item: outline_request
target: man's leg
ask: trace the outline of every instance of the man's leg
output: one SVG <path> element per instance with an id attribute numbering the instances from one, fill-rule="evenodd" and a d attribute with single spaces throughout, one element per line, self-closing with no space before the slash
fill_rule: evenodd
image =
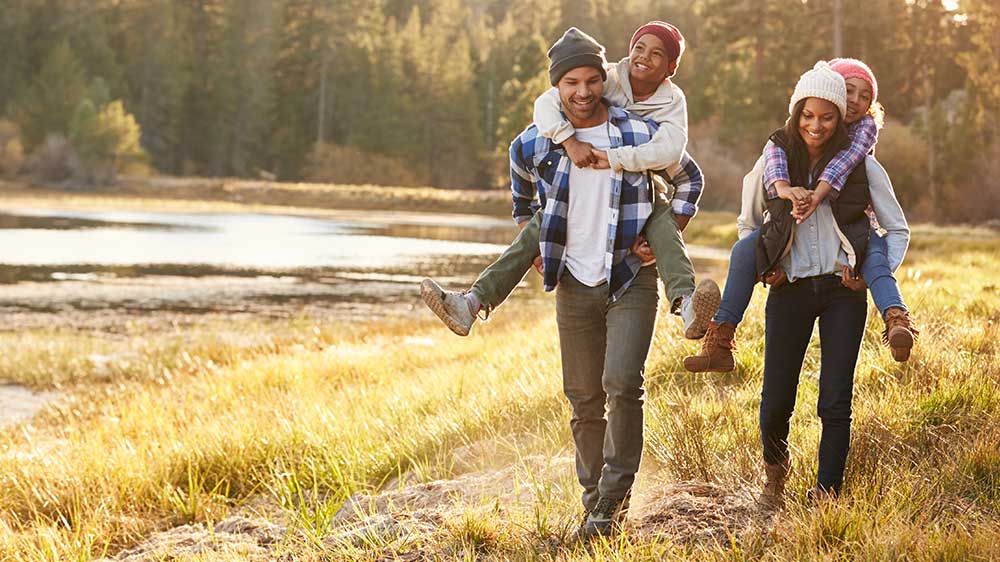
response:
<path id="1" fill-rule="evenodd" d="M 720 295 L 718 286 L 712 279 L 705 279 L 695 288 L 694 269 L 669 203 L 664 194 L 657 193 L 652 214 L 647 221 L 644 229 L 645 235 L 656 258 L 656 266 L 663 282 L 666 296 L 671 305 L 671 311 L 680 313 L 684 319 L 685 337 L 691 339 L 701 338 L 708 329 L 709 321 L 719 307 Z"/>
<path id="2" fill-rule="evenodd" d="M 511 244 L 496 261 L 485 269 L 472 286 L 468 293 L 464 292 L 444 290 L 440 285 L 431 279 L 424 279 L 421 285 L 421 296 L 427 306 L 455 333 L 462 336 L 468 335 L 480 309 L 485 309 L 488 316 L 492 309 L 500 305 L 521 281 L 527 271 L 531 268 L 533 260 L 539 255 L 539 237 L 541 220 L 543 211 L 539 210 L 528 222 Z"/>
<path id="3" fill-rule="evenodd" d="M 556 294 L 557 322 L 559 333 L 564 392 L 572 407 L 571 429 L 576 447 L 576 467 L 578 478 L 584 489 L 582 497 L 584 508 L 589 511 L 596 507 L 599 497 L 598 486 L 604 461 L 602 449 L 606 427 L 605 412 L 606 395 L 602 386 L 602 379 L 607 331 L 605 312 L 607 304 L 607 285 L 589 287 L 579 282 L 567 271 L 560 280 Z"/>

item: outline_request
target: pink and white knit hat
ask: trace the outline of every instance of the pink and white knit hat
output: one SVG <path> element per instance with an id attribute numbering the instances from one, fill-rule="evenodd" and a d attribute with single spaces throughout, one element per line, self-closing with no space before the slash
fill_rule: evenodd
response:
<path id="1" fill-rule="evenodd" d="M 875 77 L 872 71 L 867 64 L 859 60 L 850 58 L 838 58 L 830 61 L 830 67 L 844 77 L 845 81 L 850 78 L 860 78 L 866 81 L 870 86 L 872 90 L 872 104 L 878 99 L 878 85 Z"/>

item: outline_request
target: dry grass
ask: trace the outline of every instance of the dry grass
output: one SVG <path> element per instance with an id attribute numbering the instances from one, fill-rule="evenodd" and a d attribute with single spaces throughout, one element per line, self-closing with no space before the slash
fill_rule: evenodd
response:
<path id="1" fill-rule="evenodd" d="M 810 509 L 803 497 L 815 474 L 819 423 L 815 413 L 819 353 L 815 341 L 805 363 L 791 437 L 795 466 L 790 486 L 791 505 L 769 529 L 732 543 L 649 540 L 635 534 L 595 545 L 592 551 L 556 547 L 578 515 L 571 474 L 533 474 L 540 493 L 533 500 L 496 505 L 487 499 L 440 523 L 422 544 L 374 537 L 351 546 L 325 541 L 337 529 L 334 515 L 346 499 L 408 472 L 416 481 L 452 478 L 472 468 L 454 461 L 453 449 L 489 438 L 504 443 L 494 461 L 515 464 L 532 455 L 561 458 L 571 453 L 567 405 L 561 396 L 554 312 L 547 299 L 529 314 L 509 305 L 467 339 L 456 338 L 430 318 L 359 325 L 317 325 L 306 317 L 293 322 L 252 322 L 227 328 L 247 334 L 239 343 L 215 336 L 220 328 L 209 324 L 184 332 L 131 334 L 129 341 L 51 330 L 0 335 L 2 376 L 41 387 L 62 386 L 69 396 L 28 424 L 0 431 L 0 560 L 85 560 L 119 552 L 160 530 L 187 523 L 214 525 L 233 513 L 254 508 L 291 529 L 286 539 L 268 549 L 268 555 L 308 560 L 375 560 L 394 555 L 463 560 L 997 560 L 1000 531 L 1000 358 L 996 341 L 1000 328 L 1000 239 L 984 231 L 973 240 L 967 231 L 917 229 L 917 241 L 899 280 L 920 324 L 922 339 L 910 362 L 898 365 L 877 342 L 881 322 L 872 316 L 856 373 L 854 433 L 844 498 L 821 509 Z M 762 367 L 764 294 L 756 295 L 739 334 L 738 370 L 728 375 L 689 375 L 679 361 L 697 345 L 681 339 L 679 321 L 662 315 L 648 366 L 646 480 L 705 481 L 735 493 L 751 493 L 760 483 L 757 413 Z M 211 549 L 178 558 L 211 561 L 245 559 L 239 553 Z M 725 239 L 732 233 L 704 221 L 709 238 Z M 126 359 L 94 362 L 84 355 Z"/>

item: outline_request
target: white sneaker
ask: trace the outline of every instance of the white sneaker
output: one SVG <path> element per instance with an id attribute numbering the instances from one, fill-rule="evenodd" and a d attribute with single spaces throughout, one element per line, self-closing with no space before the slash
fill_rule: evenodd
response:
<path id="1" fill-rule="evenodd" d="M 455 333 L 461 336 L 465 336 L 469 334 L 476 317 L 470 309 L 468 301 L 465 296 L 465 292 L 449 291 L 443 290 L 437 283 L 430 279 L 424 279 L 421 284 L 421 296 L 426 305 Z"/>
<path id="2" fill-rule="evenodd" d="M 721 302 L 721 292 L 716 282 L 710 279 L 703 279 L 698 285 L 694 292 L 683 297 L 680 307 L 680 312 L 684 325 L 684 337 L 688 339 L 701 339 L 707 331 L 709 323 L 717 311 Z"/>

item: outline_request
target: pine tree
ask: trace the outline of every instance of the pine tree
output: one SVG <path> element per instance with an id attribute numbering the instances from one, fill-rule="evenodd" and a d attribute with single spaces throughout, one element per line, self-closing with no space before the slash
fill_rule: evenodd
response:
<path id="1" fill-rule="evenodd" d="M 47 134 L 65 133 L 78 104 L 86 93 L 86 78 L 82 66 L 68 45 L 65 41 L 58 44 L 49 54 L 41 68 L 32 80 L 30 87 L 26 89 L 15 103 L 13 110 L 13 116 L 20 129 L 25 150 L 29 153 L 43 142 Z"/>

